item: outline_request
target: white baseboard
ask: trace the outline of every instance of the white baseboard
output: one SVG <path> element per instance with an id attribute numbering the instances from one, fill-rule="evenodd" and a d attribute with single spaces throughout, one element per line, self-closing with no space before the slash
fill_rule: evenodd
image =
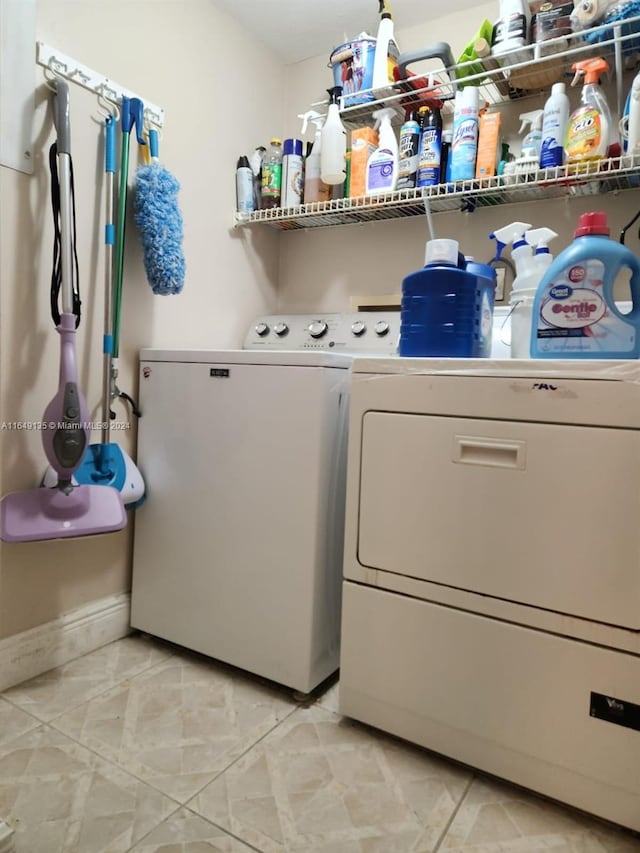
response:
<path id="1" fill-rule="evenodd" d="M 14 853 L 13 835 L 13 831 L 4 821 L 0 819 L 0 853 Z"/>
<path id="2" fill-rule="evenodd" d="M 120 638 L 127 636 L 130 632 L 130 593 L 121 593 L 92 602 L 42 625 L 5 639 L 0 639 L 0 692 L 90 652 Z M 0 846 L 0 853 L 4 852 Z"/>

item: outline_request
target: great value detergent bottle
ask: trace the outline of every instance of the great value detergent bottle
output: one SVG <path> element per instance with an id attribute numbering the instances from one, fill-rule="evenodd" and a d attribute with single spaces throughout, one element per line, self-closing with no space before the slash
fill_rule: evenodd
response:
<path id="1" fill-rule="evenodd" d="M 583 214 L 580 218 L 573 243 L 557 256 L 540 282 L 533 304 L 530 354 L 535 358 L 606 358 L 623 359 L 640 357 L 640 263 L 633 252 L 610 238 L 606 215 L 603 211 Z M 631 271 L 630 287 L 632 302 L 631 312 L 621 314 L 614 301 L 613 292 L 616 275 L 625 268 Z"/>

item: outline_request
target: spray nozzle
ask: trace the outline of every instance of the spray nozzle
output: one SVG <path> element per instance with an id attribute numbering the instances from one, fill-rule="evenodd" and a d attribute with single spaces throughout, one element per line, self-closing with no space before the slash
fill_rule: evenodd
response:
<path id="1" fill-rule="evenodd" d="M 379 0 L 379 13 L 382 18 L 392 18 L 391 8 L 388 0 Z"/>
<path id="2" fill-rule="evenodd" d="M 584 84 L 599 83 L 601 74 L 609 71 L 609 65 L 605 59 L 601 57 L 597 57 L 592 59 L 580 61 L 572 64 L 572 69 L 575 73 L 571 85 L 574 86 L 579 82 L 581 76 L 584 75 Z"/>
<path id="3" fill-rule="evenodd" d="M 500 260 L 502 252 L 507 245 L 520 241 L 524 241 L 524 234 L 531 228 L 530 224 L 519 222 L 515 222 L 496 230 L 489 235 L 490 239 L 496 239 L 496 254 L 494 261 Z"/>
<path id="4" fill-rule="evenodd" d="M 528 125 L 530 126 L 532 130 L 538 130 L 542 129 L 544 110 L 540 109 L 520 114 L 521 125 L 519 131 L 520 135 L 525 131 Z"/>
<path id="5" fill-rule="evenodd" d="M 550 241 L 556 238 L 559 235 L 551 229 L 544 227 L 527 231 L 524 236 L 528 244 L 535 248 L 535 254 L 546 254 L 549 252 L 548 245 Z"/>
<path id="6" fill-rule="evenodd" d="M 343 87 L 339 86 L 335 86 L 331 88 L 326 90 L 330 97 L 329 103 L 330 105 L 334 104 L 338 105 L 343 92 Z"/>
<path id="7" fill-rule="evenodd" d="M 325 120 L 325 116 L 313 110 L 310 110 L 297 116 L 303 121 L 301 133 L 303 137 L 306 132 L 309 121 L 316 125 L 317 130 L 321 129 Z"/>
<path id="8" fill-rule="evenodd" d="M 393 108 L 387 107 L 375 111 L 371 114 L 376 120 L 374 127 L 374 129 L 378 129 L 381 125 L 384 120 L 391 122 L 391 119 L 395 116 L 395 112 Z"/>

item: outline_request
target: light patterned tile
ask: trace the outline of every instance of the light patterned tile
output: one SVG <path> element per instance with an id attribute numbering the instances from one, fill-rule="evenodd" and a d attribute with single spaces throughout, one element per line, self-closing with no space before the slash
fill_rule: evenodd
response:
<path id="1" fill-rule="evenodd" d="M 162 823 L 133 848 L 129 853 L 253 853 L 253 849 L 227 834 L 221 829 L 186 809 L 182 808 Z"/>
<path id="2" fill-rule="evenodd" d="M 177 808 L 177 804 L 157 791 L 110 764 L 48 726 L 42 726 L 0 748 L 0 813 L 15 833 L 15 853 L 123 853 Z"/>
<path id="3" fill-rule="evenodd" d="M 137 636 L 130 636 L 110 644 L 8 690 L 3 695 L 42 721 L 49 722 L 60 714 L 168 658 L 172 653 L 169 649 L 151 640 Z"/>
<path id="4" fill-rule="evenodd" d="M 18 708 L 1 698 L 0 699 L 0 745 L 7 743 L 31 729 L 35 728 L 39 725 L 38 721 Z"/>
<path id="5" fill-rule="evenodd" d="M 239 672 L 210 661 L 176 655 L 158 666 L 59 717 L 52 725 L 180 802 L 184 803 L 295 708 L 295 704 L 286 692 L 259 683 Z"/>
<path id="6" fill-rule="evenodd" d="M 317 699 L 317 704 L 335 713 L 339 713 L 339 681 L 337 681 L 323 694 Z"/>
<path id="7" fill-rule="evenodd" d="M 196 796 L 189 804 L 196 812 L 266 853 L 404 853 L 432 851 L 468 787 L 471 774 L 422 750 L 344 719 L 317 705 L 298 710 Z"/>
<path id="8" fill-rule="evenodd" d="M 441 853 L 542 853 L 547 850 L 556 853 L 612 853 L 593 828 L 597 823 L 593 818 L 557 804 L 545 800 L 520 789 L 479 776 L 473 783 L 440 847 Z M 639 841 L 634 850 L 640 853 Z M 628 853 L 622 846 L 619 853 Z M 621 837 L 613 831 L 614 838 Z"/>

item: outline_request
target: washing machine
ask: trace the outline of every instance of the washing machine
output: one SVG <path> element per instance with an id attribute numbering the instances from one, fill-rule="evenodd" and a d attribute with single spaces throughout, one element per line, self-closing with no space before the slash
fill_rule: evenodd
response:
<path id="1" fill-rule="evenodd" d="M 630 361 L 355 360 L 352 368 L 345 534 L 340 697 L 340 712 L 470 765 L 640 832 L 640 362 Z"/>
<path id="2" fill-rule="evenodd" d="M 306 694 L 338 668 L 348 399 L 353 353 L 395 354 L 399 330 L 399 313 L 362 313 L 321 316 L 263 316 L 252 323 L 241 351 L 143 349 L 140 354 L 140 418 L 138 441 L 138 463 L 147 483 L 147 499 L 136 515 L 133 561 L 131 626 L 241 668 Z"/>

